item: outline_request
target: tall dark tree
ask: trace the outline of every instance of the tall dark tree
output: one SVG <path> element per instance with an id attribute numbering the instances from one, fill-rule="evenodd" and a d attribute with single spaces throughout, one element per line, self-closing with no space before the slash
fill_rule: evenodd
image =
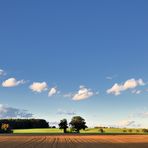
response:
<path id="1" fill-rule="evenodd" d="M 71 121 L 70 124 L 73 129 L 78 133 L 79 133 L 81 129 L 85 130 L 85 128 L 87 128 L 85 120 L 81 117 L 79 116 L 74 116 Z"/>
<path id="2" fill-rule="evenodd" d="M 65 133 L 67 132 L 68 124 L 66 119 L 62 119 L 64 120 L 61 120 L 59 124 L 59 128 L 64 130 L 64 134 Z"/>

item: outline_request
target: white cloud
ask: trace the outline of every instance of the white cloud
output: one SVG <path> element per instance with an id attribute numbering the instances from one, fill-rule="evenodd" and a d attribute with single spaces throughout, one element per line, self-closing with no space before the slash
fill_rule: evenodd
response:
<path id="1" fill-rule="evenodd" d="M 120 121 L 117 123 L 117 127 L 124 127 L 133 126 L 135 123 L 135 121 L 131 120 L 127 120 L 129 119 Z"/>
<path id="2" fill-rule="evenodd" d="M 143 92 L 140 90 L 133 90 L 132 93 L 135 94 L 141 94 Z"/>
<path id="3" fill-rule="evenodd" d="M 66 93 L 68 94 L 64 94 L 63 97 L 68 98 L 70 98 L 74 95 L 71 93 Z"/>
<path id="4" fill-rule="evenodd" d="M 107 92 L 109 94 L 111 94 L 120 95 L 122 90 L 123 90 L 123 86 L 116 83 L 116 84 L 113 85 L 112 88 L 108 89 Z"/>
<path id="5" fill-rule="evenodd" d="M 125 90 L 134 88 L 138 86 L 142 86 L 145 85 L 145 84 L 142 79 L 137 80 L 133 79 L 129 79 L 131 80 L 127 80 L 124 84 L 123 87 Z"/>
<path id="6" fill-rule="evenodd" d="M 115 83 L 112 87 L 113 88 L 108 89 L 107 92 L 109 94 L 120 95 L 122 91 L 128 90 L 129 89 L 133 89 L 137 87 L 137 86 L 141 86 L 145 85 L 144 81 L 141 79 L 136 80 L 134 79 L 130 79 L 126 81 L 122 84 Z"/>
<path id="7" fill-rule="evenodd" d="M 40 92 L 47 90 L 48 86 L 46 82 L 33 82 L 32 86 L 31 84 L 29 88 L 34 92 L 42 93 Z"/>
<path id="8" fill-rule="evenodd" d="M 57 114 L 60 115 L 71 115 L 69 116 L 73 115 L 77 115 L 76 114 L 73 110 L 69 111 L 64 110 L 62 109 L 58 109 L 58 110 Z"/>
<path id="9" fill-rule="evenodd" d="M 53 122 L 49 122 L 49 126 L 58 126 L 60 122 L 58 121 L 51 121 Z"/>
<path id="10" fill-rule="evenodd" d="M 11 107 L 3 106 L 5 105 L 0 104 L 0 118 L 29 118 L 33 117 L 33 114 L 32 113 L 28 113 L 27 110 L 23 110 Z"/>
<path id="11" fill-rule="evenodd" d="M 56 87 L 54 87 L 50 89 L 48 93 L 49 98 L 50 97 L 58 93 L 58 91 Z"/>
<path id="12" fill-rule="evenodd" d="M 108 80 L 112 80 L 114 78 L 110 76 L 107 76 L 106 79 Z"/>
<path id="13" fill-rule="evenodd" d="M 118 76 L 116 75 L 112 75 L 114 76 L 107 76 L 106 79 L 108 80 L 112 80 Z"/>
<path id="14" fill-rule="evenodd" d="M 148 118 L 148 112 L 141 112 L 136 114 L 135 113 L 135 117 L 137 117 L 140 118 L 138 117 L 143 118 Z"/>
<path id="15" fill-rule="evenodd" d="M 145 112 L 141 113 L 141 116 L 145 118 L 148 118 L 148 112 Z"/>
<path id="16" fill-rule="evenodd" d="M 24 80 L 20 80 L 18 81 L 14 78 L 10 78 L 6 80 L 2 83 L 3 88 L 4 87 L 13 87 L 17 86 L 21 84 L 24 84 L 26 82 Z"/>
<path id="17" fill-rule="evenodd" d="M 80 88 L 76 94 L 75 93 L 72 99 L 77 101 L 86 99 L 94 95 L 94 92 L 91 91 L 91 89 L 89 89 L 84 86 L 80 86 Z"/>
<path id="18" fill-rule="evenodd" d="M 0 69 L 0 76 L 2 76 L 6 75 L 6 72 L 4 70 Z"/>

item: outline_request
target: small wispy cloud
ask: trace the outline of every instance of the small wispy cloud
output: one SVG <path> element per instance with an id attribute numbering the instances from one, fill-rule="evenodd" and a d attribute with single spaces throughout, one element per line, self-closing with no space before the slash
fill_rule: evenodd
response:
<path id="1" fill-rule="evenodd" d="M 0 76 L 2 76 L 6 75 L 6 72 L 2 69 L 0 69 Z"/>
<path id="2" fill-rule="evenodd" d="M 142 93 L 142 90 L 132 90 L 133 95 L 134 94 L 138 94 L 137 95 Z"/>
<path id="3" fill-rule="evenodd" d="M 61 109 L 58 109 L 57 114 L 60 115 L 71 115 L 69 116 L 74 115 L 76 115 L 76 112 L 72 111 L 74 110 L 69 111 Z"/>
<path id="4" fill-rule="evenodd" d="M 57 94 L 58 92 L 57 88 L 55 87 L 54 87 L 49 90 L 48 95 L 50 97 Z"/>
<path id="5" fill-rule="evenodd" d="M 128 119 L 124 119 L 126 120 L 122 120 L 118 122 L 115 126 L 116 127 L 122 128 L 127 127 L 127 128 L 130 127 L 137 128 L 141 127 L 141 124 L 137 123 L 136 122 L 136 121 Z"/>
<path id="6" fill-rule="evenodd" d="M 3 88 L 4 87 L 14 87 L 25 83 L 25 81 L 23 80 L 17 80 L 14 78 L 10 78 L 6 80 L 2 83 Z"/>
<path id="7" fill-rule="evenodd" d="M 107 76 L 106 79 L 108 80 L 112 80 L 118 76 L 116 75 L 112 75 L 114 76 Z"/>
<path id="8" fill-rule="evenodd" d="M 51 121 L 53 122 L 49 122 L 49 126 L 59 126 L 57 125 L 61 122 L 57 121 Z"/>
<path id="9" fill-rule="evenodd" d="M 142 111 L 144 112 L 140 112 L 132 114 L 132 117 L 139 118 L 148 118 L 148 111 Z"/>
<path id="10" fill-rule="evenodd" d="M 119 127 L 126 127 L 133 126 L 135 123 L 135 121 L 127 119 L 126 120 L 122 120 L 118 122 L 116 126 Z"/>
<path id="11" fill-rule="evenodd" d="M 73 94 L 71 93 L 66 93 L 68 94 L 64 94 L 63 97 L 68 98 L 72 98 Z"/>

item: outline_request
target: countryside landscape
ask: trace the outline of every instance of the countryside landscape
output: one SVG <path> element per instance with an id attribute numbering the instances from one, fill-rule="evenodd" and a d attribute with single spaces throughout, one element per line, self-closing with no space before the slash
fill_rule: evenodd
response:
<path id="1" fill-rule="evenodd" d="M 55 1 L 47 0 L 6 0 L 0 2 L 0 148 L 148 148 L 148 43 L 148 0 L 143 0 L 77 0 L 73 1 L 69 0 L 59 0 Z"/>

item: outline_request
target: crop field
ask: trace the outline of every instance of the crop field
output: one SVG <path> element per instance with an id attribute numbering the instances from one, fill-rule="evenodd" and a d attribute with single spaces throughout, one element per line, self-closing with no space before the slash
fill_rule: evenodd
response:
<path id="1" fill-rule="evenodd" d="M 0 148 L 99 148 L 97 147 L 106 148 L 148 148 L 148 136 L 146 135 L 15 135 L 11 134 L 13 135 L 1 135 L 0 138 Z"/>
<path id="2" fill-rule="evenodd" d="M 14 130 L 12 131 L 16 134 L 34 134 L 38 133 L 40 134 L 44 133 L 42 134 L 59 134 L 63 133 L 63 130 L 57 128 L 53 129 L 55 128 L 39 128 L 41 129 L 37 128 L 39 129 L 20 129 Z M 104 134 L 121 134 L 119 133 L 124 134 L 145 134 L 142 131 L 142 129 L 130 129 L 133 130 L 129 132 L 129 129 L 112 128 L 111 128 L 107 128 L 109 129 L 103 129 L 104 131 L 103 135 Z M 100 133 L 99 129 L 95 128 L 89 128 L 85 130 L 81 130 L 80 133 L 83 134 L 96 134 Z M 69 132 L 70 130 L 71 129 L 66 130 Z M 122 132 L 125 131 L 127 132 Z"/>

